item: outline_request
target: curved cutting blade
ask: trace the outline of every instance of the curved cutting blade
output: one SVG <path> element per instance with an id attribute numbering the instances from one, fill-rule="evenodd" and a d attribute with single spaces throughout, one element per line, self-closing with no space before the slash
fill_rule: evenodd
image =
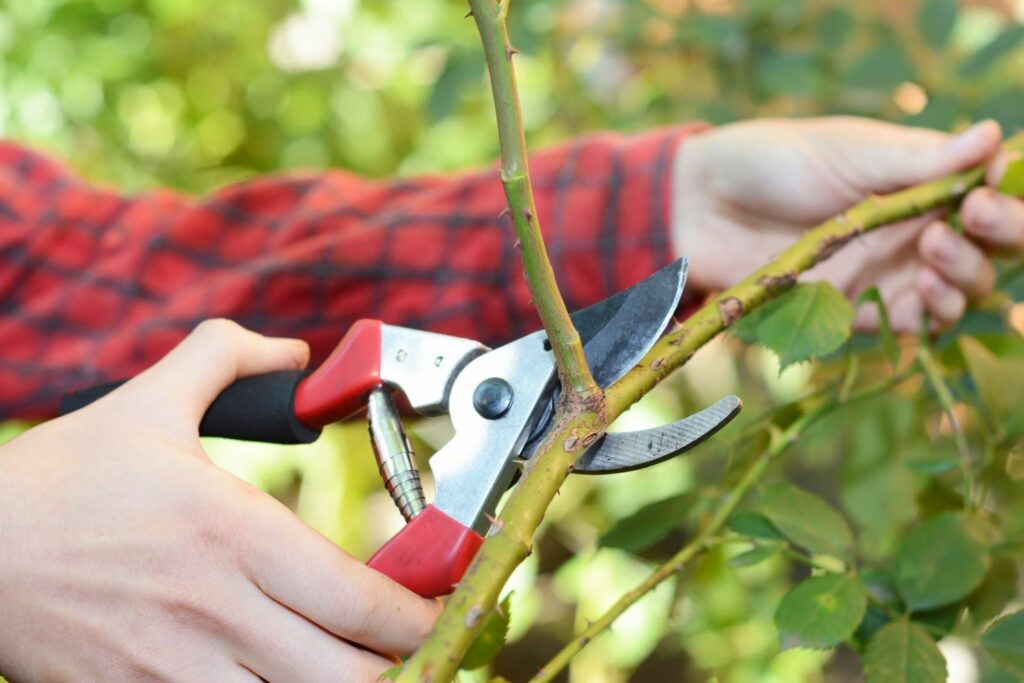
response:
<path id="1" fill-rule="evenodd" d="M 595 380 L 600 387 L 607 388 L 638 363 L 653 346 L 666 328 L 678 306 L 685 285 L 688 263 L 685 258 L 681 258 L 631 287 L 599 303 L 576 312 L 571 317 L 583 341 L 585 355 Z"/>
<path id="2" fill-rule="evenodd" d="M 741 411 L 742 403 L 736 396 L 728 396 L 708 407 L 675 423 L 647 430 L 606 434 L 604 438 L 588 450 L 576 463 L 574 472 L 584 474 L 606 474 L 634 470 L 658 463 L 680 454 L 706 440 L 733 419 Z"/>

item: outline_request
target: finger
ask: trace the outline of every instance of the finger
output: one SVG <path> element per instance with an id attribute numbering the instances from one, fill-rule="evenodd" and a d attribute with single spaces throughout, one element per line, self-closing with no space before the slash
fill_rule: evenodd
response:
<path id="1" fill-rule="evenodd" d="M 361 649 L 334 636 L 289 609 L 269 598 L 251 583 L 249 587 L 253 594 L 246 596 L 236 604 L 247 605 L 239 632 L 235 636 L 239 642 L 231 643 L 238 651 L 238 659 L 248 669 L 271 683 L 318 683 L 331 680 L 358 681 L 376 681 L 383 672 L 394 666 L 394 662 L 374 653 Z"/>
<path id="2" fill-rule="evenodd" d="M 949 135 L 932 130 L 851 119 L 847 121 L 849 141 L 857 145 L 858 155 L 850 160 L 860 167 L 867 189 L 876 192 L 887 192 L 923 182 L 982 163 L 996 155 L 1002 139 L 999 124 L 990 120 L 982 121 L 955 135 Z"/>
<path id="3" fill-rule="evenodd" d="M 192 333 L 155 365 L 131 381 L 125 388 L 158 390 L 161 404 L 185 410 L 188 417 L 197 423 L 212 402 L 226 387 L 239 378 L 269 372 L 303 368 L 308 361 L 308 345 L 301 340 L 266 337 L 246 329 L 231 321 L 222 318 L 201 322 Z"/>
<path id="4" fill-rule="evenodd" d="M 251 579 L 269 596 L 333 634 L 383 653 L 404 655 L 412 652 L 430 630 L 439 612 L 438 603 L 421 597 L 351 557 L 326 538 L 303 523 L 282 505 L 272 500 L 267 500 L 267 512 L 254 519 L 254 532 L 245 552 L 245 565 Z"/>
<path id="5" fill-rule="evenodd" d="M 947 282 L 931 268 L 925 267 L 918 273 L 916 285 L 927 312 L 942 326 L 949 326 L 956 322 L 963 314 L 966 308 L 966 297 L 963 292 Z"/>
<path id="6" fill-rule="evenodd" d="M 994 249 L 1019 251 L 1024 249 L 1024 202 L 1001 194 L 992 188 L 984 187 L 971 192 L 963 202 L 961 213 L 966 233 L 975 239 Z"/>
<path id="7" fill-rule="evenodd" d="M 914 286 L 916 279 L 916 274 L 905 288 L 900 289 L 888 302 L 888 312 L 893 330 L 899 334 L 915 334 L 919 333 L 924 309 L 924 302 Z"/>
<path id="8" fill-rule="evenodd" d="M 1020 160 L 1024 154 L 1020 151 L 1009 151 L 1001 150 L 988 164 L 986 175 L 986 181 L 989 186 L 993 187 L 997 187 L 1001 181 L 1007 169 L 1011 163 Z"/>
<path id="9" fill-rule="evenodd" d="M 922 232 L 918 246 L 922 259 L 945 281 L 964 291 L 969 297 L 984 297 L 993 290 L 996 278 L 995 269 L 987 257 L 976 245 L 956 233 L 945 222 L 937 221 L 932 223 Z"/>

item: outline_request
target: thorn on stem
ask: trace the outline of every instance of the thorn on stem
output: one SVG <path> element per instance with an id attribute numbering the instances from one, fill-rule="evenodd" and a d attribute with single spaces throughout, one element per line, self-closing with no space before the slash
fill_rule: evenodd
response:
<path id="1" fill-rule="evenodd" d="M 478 605 L 474 605 L 467 612 L 464 623 L 467 629 L 472 629 L 477 625 L 486 611 Z"/>
<path id="2" fill-rule="evenodd" d="M 513 248 L 517 248 L 515 249 L 521 248 L 521 241 L 518 239 L 516 239 L 513 244 Z"/>
<path id="3" fill-rule="evenodd" d="M 471 8 L 464 16 L 464 18 L 469 18 L 474 16 L 474 13 L 472 9 Z"/>
<path id="4" fill-rule="evenodd" d="M 511 59 L 514 55 L 519 53 L 520 51 L 516 48 L 510 45 L 506 49 L 507 58 Z"/>
<path id="5" fill-rule="evenodd" d="M 511 217 L 511 210 L 510 208 L 507 204 L 497 216 L 499 219 L 507 215 Z"/>

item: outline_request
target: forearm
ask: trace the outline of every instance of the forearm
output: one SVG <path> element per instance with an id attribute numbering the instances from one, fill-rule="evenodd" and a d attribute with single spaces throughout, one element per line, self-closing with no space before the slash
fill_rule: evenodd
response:
<path id="1" fill-rule="evenodd" d="M 10 207 L 0 224 L 0 295 L 5 311 L 0 322 L 0 417 L 52 415 L 61 394 L 78 387 L 136 373 L 162 355 L 202 319 L 225 316 L 267 334 L 301 337 L 311 343 L 314 364 L 326 355 L 353 321 L 364 317 L 482 339 L 492 345 L 524 333 L 537 325 L 522 276 L 512 234 L 502 214 L 504 199 L 493 169 L 450 177 L 371 183 L 340 172 L 269 178 L 233 185 L 198 201 L 163 191 L 128 197 L 87 185 L 51 160 L 5 144 L 0 151 L 0 199 Z M 631 137 L 600 134 L 532 155 L 539 214 L 569 307 L 584 306 L 637 280 L 668 260 L 669 179 L 676 142 L 686 128 Z"/>

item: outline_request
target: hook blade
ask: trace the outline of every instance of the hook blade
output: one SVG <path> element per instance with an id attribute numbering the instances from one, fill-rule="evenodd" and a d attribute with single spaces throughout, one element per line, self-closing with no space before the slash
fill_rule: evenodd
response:
<path id="1" fill-rule="evenodd" d="M 676 456 L 703 442 L 731 421 L 742 410 L 742 403 L 737 396 L 727 396 L 708 407 L 676 422 L 647 430 L 607 434 L 584 454 L 576 463 L 574 473 L 583 474 L 608 474 L 644 468 Z"/>

